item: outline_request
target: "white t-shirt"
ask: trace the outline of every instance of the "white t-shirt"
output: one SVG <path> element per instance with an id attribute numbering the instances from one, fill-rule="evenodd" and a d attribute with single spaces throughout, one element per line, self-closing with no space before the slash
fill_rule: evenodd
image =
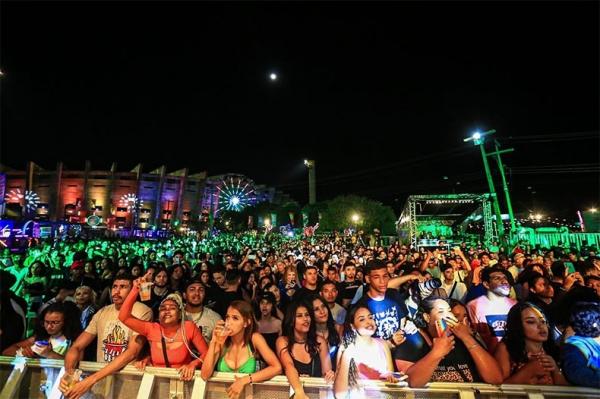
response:
<path id="1" fill-rule="evenodd" d="M 447 294 L 449 299 L 455 299 L 463 302 L 464 299 L 467 292 L 467 289 L 465 284 L 456 279 L 452 283 L 448 284 L 443 279 L 441 288 L 443 288 Z M 453 293 L 452 291 L 455 282 L 456 284 Z"/>
<path id="2" fill-rule="evenodd" d="M 97 336 L 98 340 L 97 345 L 97 356 L 96 361 L 100 363 L 107 363 L 113 360 L 127 349 L 128 344 L 131 339 L 136 337 L 138 334 L 122 323 L 118 318 L 119 312 L 113 303 L 100 309 L 93 317 L 85 331 L 90 334 Z M 152 321 L 153 316 L 152 311 L 149 307 L 137 301 L 133 306 L 132 315 L 137 318 L 144 321 Z"/>
<path id="3" fill-rule="evenodd" d="M 214 328 L 217 322 L 222 319 L 220 315 L 211 309 L 204 306 L 202 313 L 193 313 L 186 311 L 186 320 L 190 320 L 199 327 L 206 342 L 209 343 L 211 339 Z"/>
<path id="4" fill-rule="evenodd" d="M 507 318 L 507 315 L 512 306 L 516 305 L 516 301 L 507 297 L 502 297 L 492 301 L 485 294 L 471 301 L 466 305 L 467 311 L 476 331 L 480 333 L 491 353 L 496 348 L 497 343 L 501 341 L 505 334 Z"/>

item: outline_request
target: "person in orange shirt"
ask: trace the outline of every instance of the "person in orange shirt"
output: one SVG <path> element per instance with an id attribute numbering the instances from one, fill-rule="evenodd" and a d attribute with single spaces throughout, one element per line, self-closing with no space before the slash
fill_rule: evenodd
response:
<path id="1" fill-rule="evenodd" d="M 149 322 L 138 319 L 131 314 L 132 309 L 138 295 L 141 284 L 146 281 L 145 276 L 135 280 L 133 287 L 119 311 L 119 320 L 128 327 L 146 337 L 150 344 L 150 354 L 153 366 L 173 368 L 177 368 L 182 380 L 191 380 L 195 370 L 202 362 L 207 352 L 208 346 L 199 329 L 192 321 L 186 320 L 183 316 L 183 302 L 178 293 L 169 294 L 161 303 L 159 307 L 159 322 Z M 197 357 L 191 350 L 189 344 L 190 342 L 199 354 Z"/>

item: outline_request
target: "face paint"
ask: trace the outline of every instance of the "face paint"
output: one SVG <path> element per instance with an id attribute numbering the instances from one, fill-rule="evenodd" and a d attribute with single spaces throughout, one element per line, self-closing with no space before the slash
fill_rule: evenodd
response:
<path id="1" fill-rule="evenodd" d="M 510 285 L 500 285 L 491 290 L 491 291 L 500 296 L 508 296 L 511 288 Z"/>

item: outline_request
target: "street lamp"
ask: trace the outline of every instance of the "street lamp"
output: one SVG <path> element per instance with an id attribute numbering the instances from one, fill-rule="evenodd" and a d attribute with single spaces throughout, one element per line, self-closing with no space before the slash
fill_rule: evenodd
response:
<path id="1" fill-rule="evenodd" d="M 493 129 L 483 132 L 475 131 L 471 137 L 463 139 L 464 142 L 473 141 L 474 145 L 478 145 L 480 148 L 487 180 L 493 204 L 499 238 L 502 240 L 504 237 L 504 231 L 500 208 L 492 176 L 487 158 L 489 156 L 495 155 L 499 170 L 502 178 L 504 191 L 505 193 L 511 226 L 511 232 L 516 230 L 509 193 L 509 192 L 504 173 L 504 168 L 500 158 L 500 153 L 511 152 L 513 149 L 500 151 L 499 148 L 499 144 L 496 140 L 496 151 L 493 153 L 487 154 L 484 147 L 485 137 L 495 133 L 497 131 Z"/>
<path id="2" fill-rule="evenodd" d="M 308 168 L 309 174 L 309 204 L 312 205 L 316 203 L 316 181 L 315 164 L 315 160 L 304 159 L 304 165 Z"/>

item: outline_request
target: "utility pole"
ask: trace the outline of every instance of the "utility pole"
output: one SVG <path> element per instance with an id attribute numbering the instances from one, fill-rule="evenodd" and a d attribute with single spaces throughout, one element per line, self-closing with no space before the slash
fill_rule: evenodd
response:
<path id="1" fill-rule="evenodd" d="M 505 195 L 510 222 L 511 228 L 510 232 L 511 240 L 516 231 L 516 227 L 512 205 L 508 186 L 506 180 L 504 168 L 500 155 L 506 153 L 514 152 L 514 148 L 500 150 L 500 143 L 496 140 L 494 140 L 495 148 L 495 152 L 488 154 L 488 156 L 495 156 L 502 180 L 503 188 Z"/>
<path id="2" fill-rule="evenodd" d="M 492 176 L 487 158 L 488 155 L 485 150 L 484 143 L 485 142 L 484 137 L 492 134 L 496 132 L 494 129 L 481 133 L 477 132 L 472 135 L 472 137 L 464 139 L 465 142 L 469 141 L 473 141 L 476 146 L 477 144 L 480 148 L 489 189 L 492 198 L 495 216 L 496 216 L 496 223 L 498 234 L 499 241 L 504 241 L 504 231 L 499 204 Z"/>
<path id="3" fill-rule="evenodd" d="M 314 160 L 304 160 L 304 165 L 308 168 L 309 176 L 309 204 L 313 206 L 316 202 L 316 175 L 315 168 L 316 164 Z"/>

